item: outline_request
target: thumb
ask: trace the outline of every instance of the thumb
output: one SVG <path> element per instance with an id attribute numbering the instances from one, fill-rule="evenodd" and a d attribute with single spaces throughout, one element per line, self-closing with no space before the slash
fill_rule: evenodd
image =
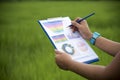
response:
<path id="1" fill-rule="evenodd" d="M 57 54 L 61 54 L 63 52 L 61 52 L 56 49 L 55 50 L 56 55 Z"/>

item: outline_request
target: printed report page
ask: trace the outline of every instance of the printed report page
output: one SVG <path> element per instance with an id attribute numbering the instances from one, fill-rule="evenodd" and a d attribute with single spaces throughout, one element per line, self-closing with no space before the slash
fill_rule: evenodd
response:
<path id="1" fill-rule="evenodd" d="M 81 36 L 78 31 L 77 31 L 73 33 L 70 27 L 68 26 L 71 25 L 71 21 L 69 17 L 59 17 L 61 18 L 57 18 L 45 20 L 40 20 L 40 22 L 42 26 L 48 35 L 54 45 L 57 49 L 66 53 L 70 55 L 72 58 L 73 59 L 80 62 L 87 62 L 91 60 L 98 60 L 98 56 L 96 54 L 93 50 L 88 44 Z"/>

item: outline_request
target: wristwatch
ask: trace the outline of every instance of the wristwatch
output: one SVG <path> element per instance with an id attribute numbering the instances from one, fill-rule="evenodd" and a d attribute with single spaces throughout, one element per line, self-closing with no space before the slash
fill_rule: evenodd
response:
<path id="1" fill-rule="evenodd" d="M 96 40 L 99 36 L 100 38 L 100 33 L 96 32 L 94 32 L 92 38 L 90 39 L 90 43 L 94 45 L 95 45 Z"/>

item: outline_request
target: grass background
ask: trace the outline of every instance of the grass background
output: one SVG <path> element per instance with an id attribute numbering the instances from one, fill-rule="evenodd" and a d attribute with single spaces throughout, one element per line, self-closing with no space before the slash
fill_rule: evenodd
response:
<path id="1" fill-rule="evenodd" d="M 69 1 L 65 1 L 57 2 L 59 1 L 54 1 L 52 2 L 4 2 L 0 3 L 0 80 L 86 80 L 86 79 L 74 73 L 67 71 L 60 70 L 56 65 L 54 61 L 54 51 L 53 47 L 48 39 L 40 27 L 37 21 L 40 19 L 45 19 L 49 17 L 69 16 L 72 20 L 73 19 L 79 16 L 79 17 L 83 17 L 92 12 L 93 12 L 97 13 L 92 17 L 87 20 L 89 25 L 92 32 L 96 31 L 100 33 L 101 33 L 101 35 L 109 39 L 120 42 L 120 34 L 119 21 L 120 17 L 119 16 L 120 12 L 119 10 L 120 6 L 120 2 L 109 2 L 111 1 L 105 2 L 97 2 L 93 1 L 87 2 L 83 2 L 75 1 L 77 2 L 72 1 L 68 2 Z M 93 64 L 106 65 L 112 60 L 112 57 L 108 55 L 104 52 L 91 45 L 92 49 L 93 48 L 100 58 L 100 61 Z"/>

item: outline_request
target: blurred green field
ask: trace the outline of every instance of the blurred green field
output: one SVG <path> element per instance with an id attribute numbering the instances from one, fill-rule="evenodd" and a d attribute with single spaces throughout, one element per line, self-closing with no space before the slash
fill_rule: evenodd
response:
<path id="1" fill-rule="evenodd" d="M 92 32 L 96 31 L 100 33 L 101 33 L 101 35 L 110 39 L 116 41 L 120 42 L 120 31 L 119 24 L 120 15 L 119 17 L 120 12 L 119 10 L 120 6 L 120 2 L 93 2 L 95 1 L 87 2 L 73 2 L 75 1 L 67 2 L 59 2 L 55 1 L 57 2 L 12 2 L 14 3 L 8 2 L 0 3 L 0 80 L 86 80 L 86 79 L 80 76 L 68 71 L 64 71 L 59 69 L 56 65 L 54 61 L 54 51 L 53 47 L 44 33 L 40 27 L 37 21 L 40 19 L 45 19 L 49 17 L 69 16 L 72 20 L 73 19 L 77 17 L 83 17 L 88 14 L 92 12 L 96 12 L 96 15 L 92 17 L 87 20 L 92 31 Z M 112 59 L 112 57 L 108 55 L 104 52 L 91 45 L 100 58 L 100 61 L 93 64 L 107 65 Z"/>

